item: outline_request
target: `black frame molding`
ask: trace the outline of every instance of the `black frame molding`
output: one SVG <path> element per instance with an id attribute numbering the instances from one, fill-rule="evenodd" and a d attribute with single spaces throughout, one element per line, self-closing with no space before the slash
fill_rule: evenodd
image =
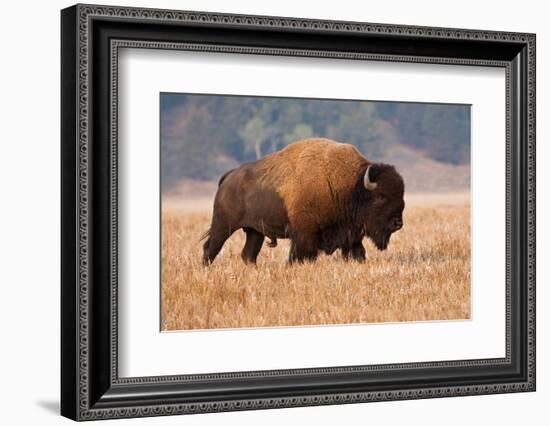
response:
<path id="1" fill-rule="evenodd" d="M 61 163 L 62 222 L 61 309 L 61 414 L 75 420 L 83 420 L 329 404 L 527 391 L 535 391 L 535 35 L 531 34 L 347 22 L 85 5 L 76 5 L 61 11 Z M 364 60 L 432 63 L 501 67 L 506 69 L 507 138 L 506 183 L 507 200 L 506 229 L 507 342 L 506 358 L 365 366 L 344 366 L 296 370 L 282 370 L 153 377 L 119 378 L 117 362 L 117 124 L 118 50 L 122 48 L 167 49 L 226 52 L 242 54 L 289 55 Z"/>

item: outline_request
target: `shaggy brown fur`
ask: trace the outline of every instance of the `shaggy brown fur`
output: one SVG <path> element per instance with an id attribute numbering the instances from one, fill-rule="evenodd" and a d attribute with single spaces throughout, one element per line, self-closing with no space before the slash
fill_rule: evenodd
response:
<path id="1" fill-rule="evenodd" d="M 298 233 L 312 233 L 329 225 L 344 209 L 344 205 L 351 197 L 356 185 L 358 174 L 352 171 L 366 170 L 369 163 L 353 145 L 339 143 L 326 139 L 311 139 L 294 143 L 279 152 L 266 156 L 264 161 L 259 162 L 258 167 L 262 174 L 264 181 L 270 181 L 276 188 L 277 193 L 283 199 L 288 216 L 290 227 Z"/>
<path id="2" fill-rule="evenodd" d="M 345 258 L 365 259 L 365 252 L 361 240 L 367 234 L 381 250 L 386 249 L 391 233 L 402 227 L 402 220 L 404 184 L 400 175 L 389 165 L 371 163 L 352 145 L 339 143 L 328 139 L 306 139 L 292 144 L 253 163 L 246 163 L 227 173 L 221 178 L 215 200 L 212 224 L 205 243 L 203 260 L 207 264 L 213 261 L 226 239 L 236 230 L 242 228 L 248 236 L 242 254 L 243 260 L 254 263 L 266 236 L 271 239 L 270 246 L 276 243 L 276 238 L 290 238 L 292 242 L 289 261 L 314 260 L 320 250 L 331 253 L 340 248 Z M 376 189 L 368 192 L 362 180 L 369 165 L 369 179 L 377 184 Z"/>

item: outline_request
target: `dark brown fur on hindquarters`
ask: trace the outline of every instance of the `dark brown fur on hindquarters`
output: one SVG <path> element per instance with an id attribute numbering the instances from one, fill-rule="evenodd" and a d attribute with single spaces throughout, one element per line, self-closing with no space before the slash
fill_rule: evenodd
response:
<path id="1" fill-rule="evenodd" d="M 203 259 L 205 264 L 211 263 L 219 252 L 224 242 L 236 230 L 243 229 L 248 236 L 241 255 L 246 264 L 255 262 L 266 236 L 269 240 L 268 246 L 275 247 L 279 238 L 291 238 L 289 262 L 315 261 L 320 251 L 330 254 L 340 248 L 344 257 L 364 261 L 366 256 L 361 240 L 365 237 L 370 238 L 379 250 L 387 249 L 391 234 L 402 227 L 404 182 L 393 166 L 369 162 L 354 146 L 323 139 L 307 139 L 290 145 L 255 162 L 246 163 L 226 173 L 220 180 L 214 203 L 213 219 L 210 229 L 205 235 Z"/>

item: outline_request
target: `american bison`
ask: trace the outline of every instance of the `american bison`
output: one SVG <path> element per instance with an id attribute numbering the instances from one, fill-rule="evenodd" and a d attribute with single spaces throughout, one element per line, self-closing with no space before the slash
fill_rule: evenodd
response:
<path id="1" fill-rule="evenodd" d="M 362 241 L 365 236 L 369 237 L 380 251 L 386 249 L 392 233 L 403 227 L 402 213 L 404 209 L 404 181 L 393 166 L 369 161 L 353 145 L 315 138 L 296 142 L 255 162 L 245 163 L 222 176 L 215 197 L 211 227 L 204 235 L 203 262 L 207 265 L 213 261 L 227 239 L 238 229 L 243 229 L 246 234 L 246 242 L 241 255 L 245 263 L 254 263 L 266 237 L 272 240 L 267 244 L 274 247 L 278 238 L 289 238 L 291 242 L 289 262 L 314 260 L 320 251 L 330 254 L 340 248 L 344 258 L 364 261 L 366 256 Z"/>

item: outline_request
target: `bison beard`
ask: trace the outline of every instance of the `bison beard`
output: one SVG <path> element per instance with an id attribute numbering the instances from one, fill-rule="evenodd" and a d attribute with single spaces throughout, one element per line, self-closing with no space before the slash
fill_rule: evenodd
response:
<path id="1" fill-rule="evenodd" d="M 354 146 L 325 139 L 307 139 L 292 144 L 255 162 L 245 163 L 221 177 L 215 199 L 211 227 L 204 235 L 203 262 L 207 265 L 213 261 L 226 241 L 236 230 L 241 229 L 246 233 L 246 241 L 240 257 L 247 263 L 255 263 L 266 236 L 270 239 L 269 246 L 274 247 L 278 238 L 289 238 L 291 242 L 289 262 L 315 260 L 321 250 L 329 255 L 340 248 L 344 259 L 366 260 L 366 253 L 361 240 L 367 235 L 379 250 L 386 250 L 392 233 L 402 228 L 404 182 L 393 166 L 370 162 Z"/>

